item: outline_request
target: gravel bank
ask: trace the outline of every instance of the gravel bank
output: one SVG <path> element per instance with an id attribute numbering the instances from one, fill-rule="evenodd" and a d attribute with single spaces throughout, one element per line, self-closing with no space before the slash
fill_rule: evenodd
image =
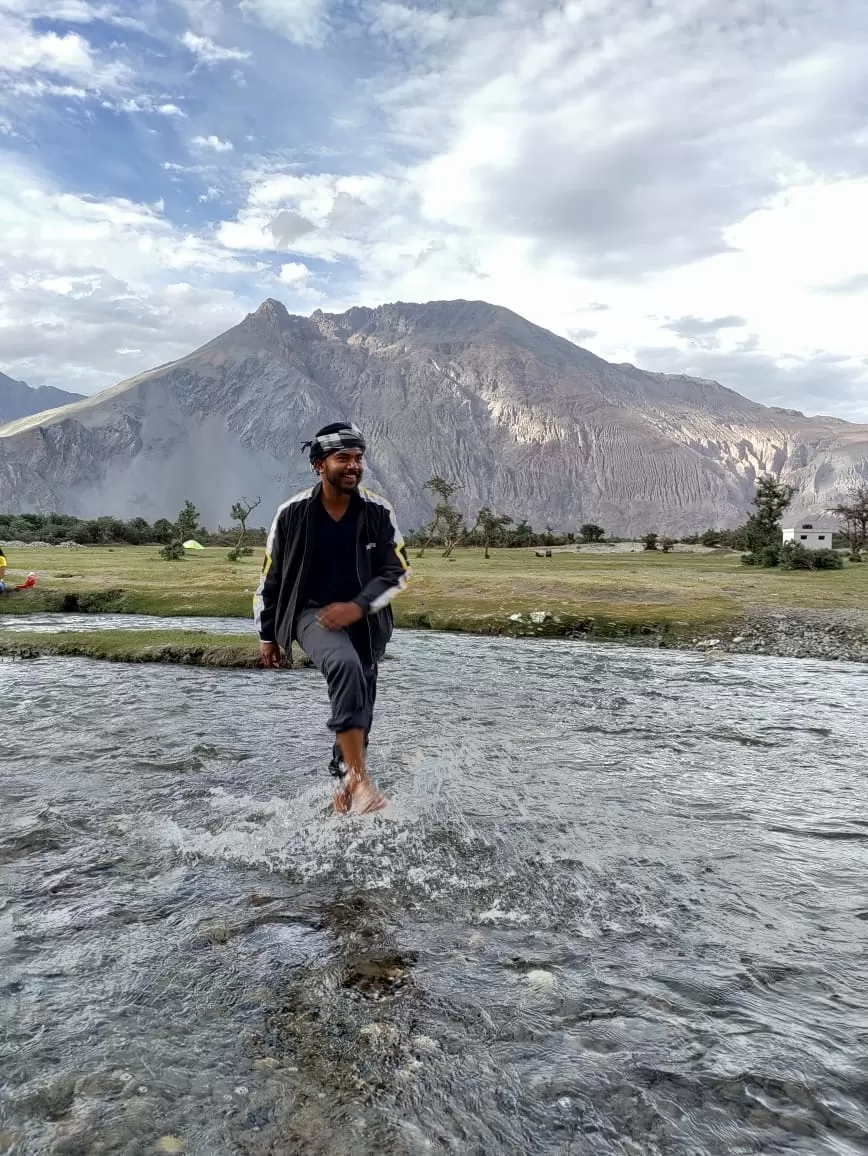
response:
<path id="1" fill-rule="evenodd" d="M 693 648 L 708 652 L 753 653 L 785 657 L 868 662 L 868 610 L 824 610 L 791 608 L 784 611 L 757 611 L 717 632 L 694 637 L 691 641 Z"/>

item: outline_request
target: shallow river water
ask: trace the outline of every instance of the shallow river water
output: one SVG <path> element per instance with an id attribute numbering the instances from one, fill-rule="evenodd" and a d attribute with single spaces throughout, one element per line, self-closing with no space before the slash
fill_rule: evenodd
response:
<path id="1" fill-rule="evenodd" d="M 778 1153 L 843 1154 L 868 1152 L 868 815 L 866 804 L 868 668 L 853 665 L 700 655 L 578 643 L 501 640 L 399 633 L 383 670 L 371 765 L 393 804 L 383 817 L 338 820 L 329 815 L 325 689 L 316 671 L 234 672 L 54 659 L 0 663 L 0 1150 L 15 1153 L 354 1156 L 436 1154 L 539 1156 Z"/>

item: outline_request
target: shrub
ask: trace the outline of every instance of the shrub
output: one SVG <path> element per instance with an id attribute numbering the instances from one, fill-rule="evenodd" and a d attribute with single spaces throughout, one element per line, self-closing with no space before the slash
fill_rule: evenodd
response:
<path id="1" fill-rule="evenodd" d="M 838 552 L 831 550 L 807 550 L 799 542 L 788 542 L 780 548 L 780 568 L 787 570 L 820 570 L 841 569 L 843 565 L 843 560 Z"/>
<path id="2" fill-rule="evenodd" d="M 161 558 L 168 561 L 175 561 L 185 559 L 185 553 L 183 545 L 180 541 L 176 540 L 169 543 L 162 548 L 159 553 Z"/>
<path id="3" fill-rule="evenodd" d="M 658 547 L 658 536 L 655 532 L 650 532 L 642 538 L 643 548 L 646 551 L 656 551 Z"/>
<path id="4" fill-rule="evenodd" d="M 781 546 L 768 545 L 756 551 L 751 552 L 742 556 L 741 560 L 744 565 L 766 568 L 770 568 L 778 566 L 780 562 L 781 550 Z"/>
<path id="5" fill-rule="evenodd" d="M 233 562 L 240 561 L 242 558 L 251 556 L 253 553 L 253 549 L 248 546 L 234 546 L 227 554 L 228 559 Z"/>

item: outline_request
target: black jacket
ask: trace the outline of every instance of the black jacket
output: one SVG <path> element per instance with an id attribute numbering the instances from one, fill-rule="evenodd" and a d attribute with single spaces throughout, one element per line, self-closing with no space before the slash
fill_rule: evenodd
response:
<path id="1" fill-rule="evenodd" d="M 312 504 L 320 499 L 322 484 L 318 484 L 295 495 L 279 507 L 269 532 L 261 579 L 253 602 L 255 622 L 261 641 L 276 642 L 288 651 L 295 636 L 296 622 L 302 607 L 299 602 L 308 574 L 309 515 Z M 357 567 L 360 591 L 354 601 L 365 610 L 371 635 L 372 653 L 381 657 L 392 634 L 393 620 L 390 602 L 405 586 L 409 572 L 406 550 L 391 506 L 385 499 L 361 487 L 353 500 L 357 521 Z"/>

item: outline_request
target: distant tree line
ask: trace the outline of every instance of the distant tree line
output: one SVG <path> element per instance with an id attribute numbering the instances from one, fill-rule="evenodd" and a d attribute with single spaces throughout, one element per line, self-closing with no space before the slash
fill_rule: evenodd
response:
<path id="1" fill-rule="evenodd" d="M 28 513 L 18 514 L 0 514 L 0 542 L 19 541 L 27 543 L 41 541 L 56 545 L 68 542 L 84 545 L 165 545 L 180 537 L 181 542 L 193 536 L 204 545 L 235 547 L 239 540 L 239 527 L 219 528 L 210 532 L 199 523 L 197 511 L 192 527 L 189 518 L 182 524 L 163 518 L 152 523 L 141 517 L 125 520 L 109 516 L 87 519 L 59 513 L 43 514 Z M 268 529 L 261 527 L 246 527 L 243 547 L 264 546 Z M 234 506 L 231 515 L 236 516 Z"/>
<path id="2" fill-rule="evenodd" d="M 472 520 L 468 520 L 455 505 L 453 500 L 461 488 L 458 483 L 435 475 L 424 484 L 431 493 L 434 509 L 431 519 L 421 527 L 409 531 L 406 535 L 407 546 L 417 549 L 420 557 L 429 548 L 439 548 L 445 557 L 449 557 L 456 547 L 476 546 L 484 548 L 486 558 L 492 548 L 518 548 L 564 546 L 604 541 L 606 534 L 604 528 L 594 523 L 584 523 L 578 531 L 557 532 L 551 525 L 546 525 L 543 530 L 535 529 L 527 519 L 497 512 L 487 505 L 481 507 Z"/>
<path id="3" fill-rule="evenodd" d="M 243 497 L 234 502 L 229 513 L 236 526 L 208 531 L 201 523 L 199 510 L 187 499 L 173 522 L 164 518 L 151 523 L 141 517 L 125 520 L 107 516 L 87 520 L 64 514 L 0 514 L 0 541 L 75 543 L 82 545 L 160 545 L 162 556 L 170 560 L 184 557 L 183 542 L 193 537 L 205 546 L 228 546 L 230 560 L 237 561 L 266 544 L 267 528 L 249 526 L 247 522 L 262 500 Z M 407 534 L 407 544 L 421 555 L 429 548 L 438 548 L 448 558 L 459 545 L 483 547 L 487 558 L 492 548 L 550 547 L 623 540 L 610 535 L 597 523 L 583 523 L 576 532 L 557 532 L 548 524 L 541 532 L 528 521 L 482 506 L 471 521 L 455 507 L 454 499 L 461 489 L 457 483 L 435 475 L 426 484 L 435 506 L 429 522 Z M 809 569 L 838 568 L 841 556 L 835 551 L 806 551 L 797 543 L 781 543 L 781 520 L 796 491 L 768 474 L 758 478 L 753 512 L 742 526 L 732 529 L 710 529 L 680 538 L 680 542 L 744 552 L 744 564 Z M 851 562 L 860 562 L 868 546 L 868 484 L 859 483 L 846 492 L 841 503 L 827 511 L 838 519 L 841 529 L 833 536 L 833 548 L 849 546 Z M 677 540 L 650 531 L 641 538 L 644 550 L 670 552 Z"/>

